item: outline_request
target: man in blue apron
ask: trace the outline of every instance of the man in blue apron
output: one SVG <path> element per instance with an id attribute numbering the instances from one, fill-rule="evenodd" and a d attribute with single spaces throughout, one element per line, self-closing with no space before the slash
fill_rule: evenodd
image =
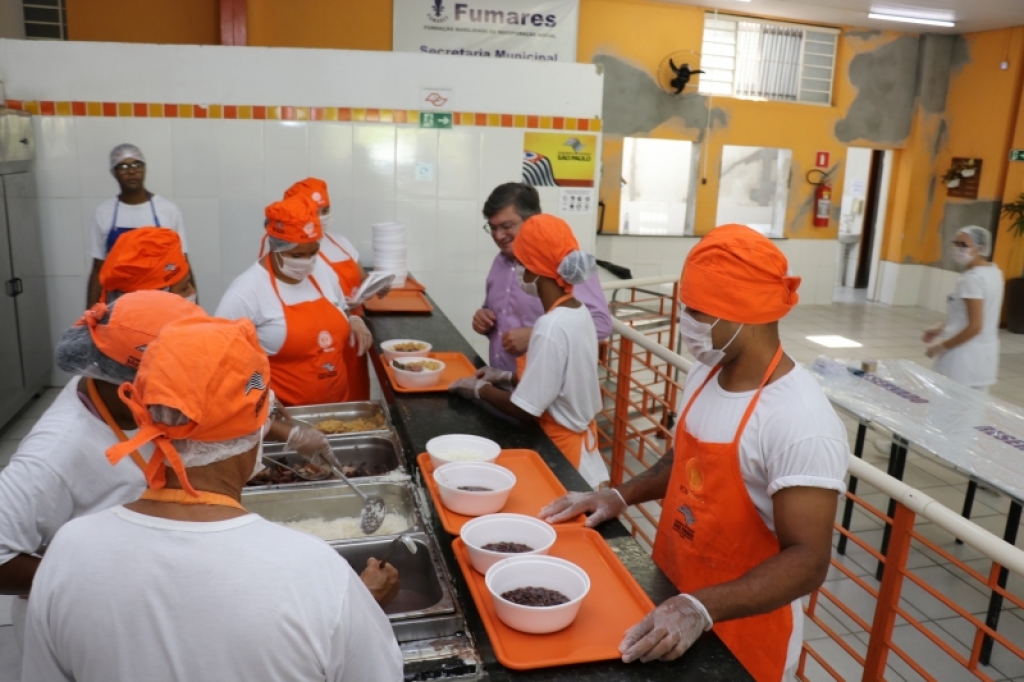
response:
<path id="1" fill-rule="evenodd" d="M 137 146 L 125 143 L 117 146 L 110 152 L 110 169 L 120 188 L 120 194 L 101 203 L 97 208 L 91 229 L 88 250 L 94 261 L 88 287 L 87 308 L 99 300 L 101 289 L 99 281 L 99 272 L 112 246 L 121 235 L 130 230 L 142 227 L 160 227 L 173 230 L 179 235 L 183 252 L 188 251 L 181 213 L 177 206 L 168 200 L 145 189 L 146 164 L 144 155 Z M 195 280 L 190 268 L 190 276 L 195 287 Z"/>

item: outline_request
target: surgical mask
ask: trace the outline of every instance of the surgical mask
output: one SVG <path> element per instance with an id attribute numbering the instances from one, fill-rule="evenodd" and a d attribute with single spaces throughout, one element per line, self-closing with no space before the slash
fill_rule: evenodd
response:
<path id="1" fill-rule="evenodd" d="M 328 231 L 330 227 L 332 220 L 332 214 L 329 210 L 328 212 L 319 216 L 320 221 L 323 231 Z"/>
<path id="2" fill-rule="evenodd" d="M 975 256 L 972 252 L 973 250 L 968 247 L 954 246 L 952 256 L 954 262 L 960 266 L 964 267 L 970 264 L 974 260 Z"/>
<path id="3" fill-rule="evenodd" d="M 539 293 L 537 287 L 537 281 L 527 282 L 524 280 L 525 268 L 521 263 L 516 263 L 515 268 L 518 285 L 525 294 L 539 298 Z"/>
<path id="4" fill-rule="evenodd" d="M 712 324 L 701 322 L 685 311 L 678 318 L 679 330 L 686 348 L 699 362 L 710 367 L 714 367 L 721 363 L 725 356 L 725 351 L 735 339 L 743 325 L 739 327 L 731 339 L 720 349 L 713 348 L 712 330 L 722 319 L 717 320 Z"/>
<path id="5" fill-rule="evenodd" d="M 282 255 L 279 255 L 279 266 L 281 274 L 289 278 L 297 280 L 304 280 L 313 273 L 316 263 L 316 258 L 294 258 Z"/>
<path id="6" fill-rule="evenodd" d="M 196 304 L 197 302 L 197 295 L 198 294 L 194 293 L 192 294 L 184 297 L 185 300 L 191 303 Z"/>
<path id="7" fill-rule="evenodd" d="M 250 480 L 259 474 L 266 468 L 263 462 L 263 433 L 261 433 L 257 449 L 257 455 L 252 475 L 250 476 Z"/>

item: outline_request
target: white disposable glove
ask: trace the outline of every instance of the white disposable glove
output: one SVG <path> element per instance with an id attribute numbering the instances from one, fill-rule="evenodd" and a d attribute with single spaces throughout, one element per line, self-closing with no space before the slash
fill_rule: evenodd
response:
<path id="1" fill-rule="evenodd" d="M 680 657 L 699 637 L 703 632 L 710 630 L 713 624 L 709 613 L 701 602 L 690 594 L 681 594 L 666 601 L 649 614 L 638 624 L 627 631 L 619 647 L 623 662 L 628 663 L 638 659 L 645 663 L 655 660 L 670 661 Z"/>
<path id="2" fill-rule="evenodd" d="M 594 527 L 605 521 L 616 517 L 626 512 L 628 506 L 620 493 L 614 489 L 591 492 L 571 492 L 549 504 L 540 511 L 539 518 L 552 524 L 560 523 L 571 519 L 582 513 L 590 513 L 584 524 L 588 527 Z"/>
<path id="3" fill-rule="evenodd" d="M 353 345 L 357 347 L 357 356 L 363 356 L 370 347 L 373 341 L 372 335 L 361 318 L 357 316 L 351 316 L 349 320 L 351 328 L 350 342 L 350 346 Z"/>
<path id="4" fill-rule="evenodd" d="M 513 373 L 510 371 L 497 369 L 489 366 L 486 366 L 477 370 L 475 376 L 478 379 L 482 379 L 493 384 L 511 384 Z"/>
<path id="5" fill-rule="evenodd" d="M 488 381 L 474 377 L 465 377 L 452 382 L 449 386 L 448 391 L 467 399 L 480 399 L 480 391 L 483 386 L 491 384 Z"/>
<path id="6" fill-rule="evenodd" d="M 327 436 L 316 429 L 307 426 L 295 425 L 290 432 L 286 444 L 286 449 L 297 453 L 306 460 L 315 463 L 320 457 L 329 462 L 333 462 L 333 456 Z"/>

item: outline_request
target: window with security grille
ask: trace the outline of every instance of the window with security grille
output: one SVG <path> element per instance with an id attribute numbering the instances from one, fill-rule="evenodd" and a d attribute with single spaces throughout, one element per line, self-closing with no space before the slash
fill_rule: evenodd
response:
<path id="1" fill-rule="evenodd" d="M 761 20 L 752 18 L 710 13 L 706 13 L 700 67 L 704 72 L 699 81 L 699 93 L 757 99 L 830 105 L 839 31 L 835 29 Z"/>
<path id="2" fill-rule="evenodd" d="M 26 38 L 48 40 L 67 40 L 67 30 L 65 0 L 24 0 L 23 5 Z"/>

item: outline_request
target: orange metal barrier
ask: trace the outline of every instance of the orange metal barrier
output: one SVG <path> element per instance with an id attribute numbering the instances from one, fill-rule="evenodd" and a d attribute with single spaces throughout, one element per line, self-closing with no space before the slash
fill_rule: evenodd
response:
<path id="1" fill-rule="evenodd" d="M 863 478 L 858 494 L 846 493 L 856 510 L 850 531 L 836 523 L 834 542 L 845 536 L 847 547 L 844 557 L 833 551 L 832 569 L 825 585 L 805 599 L 805 637 L 797 677 L 802 680 L 948 680 L 969 678 L 994 681 L 1024 677 L 1024 617 L 1006 611 L 1024 608 L 1024 600 L 1006 588 L 1006 571 L 972 547 L 955 544 L 956 536 L 897 501 L 892 518 L 880 510 L 889 499 Z M 685 377 L 679 369 L 631 340 L 617 334 L 602 346 L 600 369 L 605 407 L 598 421 L 600 450 L 610 468 L 613 486 L 646 470 L 671 447 L 671 426 Z M 675 349 L 677 305 L 674 286 L 671 294 L 639 289 L 621 289 L 610 307 L 618 319 L 664 347 Z M 660 511 L 659 505 L 647 504 L 622 518 L 640 543 L 652 548 Z M 856 459 L 850 468 L 877 477 L 885 474 Z M 879 541 L 886 526 L 891 528 L 887 551 L 882 555 Z M 988 601 L 993 592 L 1006 602 L 993 608 Z M 983 665 L 985 648 L 993 648 L 991 666 Z M 875 577 L 876 563 L 885 565 L 879 582 Z M 971 541 L 969 523 L 959 539 Z M 1003 632 L 998 626 L 1002 614 Z"/>

